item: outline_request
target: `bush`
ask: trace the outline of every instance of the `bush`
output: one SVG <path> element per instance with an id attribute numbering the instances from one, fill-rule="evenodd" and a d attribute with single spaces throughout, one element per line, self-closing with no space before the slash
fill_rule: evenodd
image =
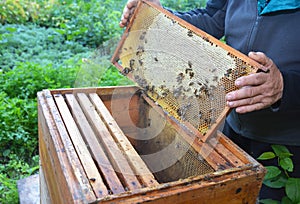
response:
<path id="1" fill-rule="evenodd" d="M 119 20 L 121 16 L 122 7 L 124 6 L 126 1 L 122 0 L 113 0 L 99 1 L 93 0 L 89 2 L 84 2 L 80 1 L 67 5 L 64 7 L 59 7 L 63 10 L 62 13 L 65 13 L 65 10 L 74 9 L 76 15 L 71 17 L 66 17 L 65 22 L 58 22 L 55 26 L 60 28 L 60 32 L 65 35 L 67 40 L 70 40 L 78 42 L 85 46 L 88 46 L 94 48 L 100 46 L 103 42 L 120 35 L 121 31 L 118 25 Z M 81 16 L 76 14 L 81 13 Z"/>
<path id="2" fill-rule="evenodd" d="M 0 74 L 0 119 L 1 117 L 0 127 L 0 203 L 18 203 L 17 197 L 16 182 L 19 179 L 30 175 L 38 169 L 38 130 L 36 93 L 43 89 L 71 87 L 76 79 L 76 75 L 81 63 L 76 64 L 73 62 L 69 65 L 66 61 L 65 65 L 55 68 L 50 65 L 43 65 L 28 63 L 21 63 L 12 70 Z"/>
<path id="3" fill-rule="evenodd" d="M 14 25 L 5 25 L 0 28 L 0 56 L 2 60 L 0 62 L 0 68 L 5 71 L 15 68 L 20 62 L 26 62 L 42 64 L 46 65 L 50 64 L 56 67 L 64 63 L 64 61 L 73 57 L 86 56 L 89 51 L 89 49 L 85 47 L 78 43 L 71 41 L 66 41 L 62 34 L 58 33 L 55 29 L 49 28 L 48 29 L 39 27 L 34 25 L 30 25 L 26 26 L 12 24 Z"/>
<path id="4" fill-rule="evenodd" d="M 266 166 L 267 173 L 263 181 L 263 184 L 270 188 L 276 188 L 274 189 L 284 188 L 286 195 L 280 201 L 276 200 L 268 199 L 264 199 L 260 200 L 260 203 L 267 204 L 296 204 L 300 202 L 300 196 L 299 192 L 300 184 L 300 178 L 295 178 L 288 175 L 294 171 L 294 164 L 292 158 L 293 155 L 290 152 L 285 146 L 281 145 L 271 145 L 273 151 L 263 153 L 256 159 L 261 160 L 270 160 L 275 159 L 279 162 L 277 166 Z"/>
<path id="5" fill-rule="evenodd" d="M 24 178 L 33 174 L 39 169 L 39 157 L 37 156 L 32 157 L 30 162 L 26 162 L 18 157 L 18 156 L 14 154 L 10 154 L 9 157 L 9 162 L 3 165 L 0 165 L 0 203 L 8 203 L 10 204 L 19 203 L 18 198 L 17 184 L 16 183 L 20 178 Z"/>
<path id="6" fill-rule="evenodd" d="M 65 40 L 69 41 L 78 42 L 85 46 L 95 48 L 102 44 L 105 41 L 121 33 L 121 30 L 118 25 L 122 9 L 125 4 L 126 0 L 110 0 L 100 1 L 96 0 L 84 1 L 76 0 L 78 1 L 63 1 L 59 0 L 49 1 L 40 1 L 34 2 L 27 0 L 14 1 L 14 0 L 0 1 L 0 22 L 3 24 L 12 24 L 17 23 L 26 24 L 31 23 L 48 28 L 49 27 L 56 28 L 59 33 L 64 36 Z"/>
<path id="7" fill-rule="evenodd" d="M 30 158 L 37 153 L 37 136 L 36 138 L 37 129 L 36 125 L 37 121 L 36 102 L 33 100 L 27 100 L 15 98 L 9 98 L 4 92 L 0 92 L 0 109 L 1 121 L 0 126 L 1 130 L 0 135 L 0 153 L 1 163 L 7 161 L 8 156 L 12 153 L 18 154 L 20 158 Z"/>
<path id="8" fill-rule="evenodd" d="M 187 11 L 192 9 L 204 7 L 206 3 L 207 0 L 161 0 L 161 3 L 166 7 L 179 11 Z"/>
<path id="9" fill-rule="evenodd" d="M 7 94 L 10 98 L 27 99 L 36 99 L 36 93 L 41 90 L 47 88 L 55 89 L 56 88 L 68 88 L 72 87 L 75 80 L 77 71 L 80 67 L 80 63 L 76 64 L 72 64 L 72 67 L 68 67 L 67 65 L 63 65 L 59 67 L 54 68 L 51 64 L 45 65 L 41 65 L 27 62 L 25 63 L 21 63 L 12 70 L 9 71 L 0 75 L 0 89 Z"/>

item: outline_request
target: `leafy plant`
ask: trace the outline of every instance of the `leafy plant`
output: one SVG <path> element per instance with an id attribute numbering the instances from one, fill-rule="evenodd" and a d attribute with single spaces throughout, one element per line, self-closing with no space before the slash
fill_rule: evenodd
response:
<path id="1" fill-rule="evenodd" d="M 2 60 L 0 62 L 0 68 L 5 71 L 15 68 L 20 62 L 26 62 L 37 63 L 46 65 L 50 64 L 56 67 L 64 63 L 65 60 L 75 57 L 79 58 L 87 55 L 90 50 L 78 43 L 71 41 L 66 41 L 62 35 L 51 28 L 46 29 L 33 25 L 29 25 L 27 26 L 11 24 L 0 27 L 0 55 Z"/>
<path id="2" fill-rule="evenodd" d="M 64 66 L 55 68 L 50 65 L 42 65 L 27 63 L 21 63 L 12 70 L 0 73 L 0 130 L 0 203 L 18 203 L 17 195 L 16 182 L 19 179 L 35 173 L 39 166 L 38 159 L 38 137 L 37 114 L 36 93 L 43 89 L 71 87 L 76 79 L 76 70 L 80 67 L 80 63 L 76 64 L 70 60 L 69 65 L 67 60 Z"/>
<path id="3" fill-rule="evenodd" d="M 179 11 L 185 11 L 204 7 L 207 1 L 208 0 L 161 0 L 161 3 L 166 7 Z"/>
<path id="4" fill-rule="evenodd" d="M 5 24 L 14 24 L 18 23 L 25 24 L 32 23 L 47 28 L 51 27 L 56 29 L 56 31 L 62 35 L 66 41 L 71 41 L 80 43 L 82 45 L 95 48 L 102 44 L 105 41 L 115 36 L 120 34 L 122 30 L 119 28 L 118 24 L 124 4 L 128 1 L 124 0 L 110 0 L 100 1 L 96 0 L 84 1 L 77 0 L 73 1 L 69 0 L 68 1 L 56 0 L 50 1 L 42 0 L 33 2 L 28 0 L 22 0 L 18 1 L 10 0 L 0 1 L 0 23 Z"/>
<path id="5" fill-rule="evenodd" d="M 282 198 L 281 202 L 276 200 L 268 199 L 260 200 L 261 203 L 266 204 L 275 204 L 279 203 L 286 204 L 300 204 L 300 178 L 294 178 L 289 176 L 289 172 L 293 172 L 294 167 L 293 162 L 291 158 L 293 156 L 285 146 L 279 145 L 272 145 L 273 152 L 266 152 L 259 156 L 257 160 L 267 160 L 277 158 L 278 162 L 278 166 L 266 166 L 267 172 L 263 182 L 265 185 L 271 188 L 284 188 L 285 190 L 286 196 Z"/>
<path id="6" fill-rule="evenodd" d="M 3 0 L 5 1 L 0 1 L 0 22 L 1 24 L 8 23 L 25 23 L 25 22 L 30 20 L 34 20 L 37 18 L 40 7 L 36 2 L 27 0 L 16 1 L 14 0 Z"/>
<path id="7" fill-rule="evenodd" d="M 65 23 L 59 23 L 55 26 L 59 28 L 58 30 L 60 33 L 65 35 L 66 39 L 78 42 L 85 46 L 88 46 L 94 48 L 100 46 L 103 42 L 121 34 L 121 30 L 118 25 L 119 20 L 121 16 L 121 12 L 126 1 L 122 0 L 114 0 L 99 1 L 93 0 L 89 2 L 78 1 L 60 8 L 68 10 L 72 8 L 77 11 L 74 13 L 81 13 L 81 14 L 68 19 Z"/>
<path id="8" fill-rule="evenodd" d="M 10 98 L 27 99 L 36 99 L 36 93 L 41 90 L 47 88 L 53 88 L 51 89 L 60 88 L 68 88 L 72 87 L 75 80 L 77 71 L 81 64 L 72 64 L 72 67 L 64 66 L 66 65 L 55 68 L 51 64 L 45 65 L 40 65 L 27 62 L 25 63 L 21 63 L 13 69 L 0 75 L 0 86 L 1 90 L 7 94 Z"/>
<path id="9" fill-rule="evenodd" d="M 9 204 L 19 203 L 18 200 L 17 182 L 20 178 L 24 178 L 36 173 L 39 168 L 39 157 L 37 156 L 33 156 L 29 162 L 27 162 L 19 158 L 20 157 L 14 154 L 10 154 L 9 157 L 9 162 L 3 165 L 0 165 L 0 203 L 11 203 Z"/>

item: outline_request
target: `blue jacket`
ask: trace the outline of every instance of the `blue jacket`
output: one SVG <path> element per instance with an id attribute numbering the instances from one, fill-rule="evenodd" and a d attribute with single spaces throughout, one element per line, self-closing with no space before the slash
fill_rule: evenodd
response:
<path id="1" fill-rule="evenodd" d="M 205 9 L 198 9 L 187 12 L 174 12 L 174 14 L 219 39 L 225 35 L 226 43 L 245 54 L 251 51 L 259 51 L 263 52 L 274 61 L 282 73 L 284 80 L 284 89 L 278 112 L 269 108 L 245 114 L 238 114 L 233 110 L 227 118 L 229 125 L 239 134 L 249 138 L 273 144 L 295 145 L 300 146 L 300 41 L 299 37 L 300 33 L 300 9 L 292 9 L 273 12 L 262 15 L 258 15 L 257 1 L 251 0 L 209 0 Z"/>

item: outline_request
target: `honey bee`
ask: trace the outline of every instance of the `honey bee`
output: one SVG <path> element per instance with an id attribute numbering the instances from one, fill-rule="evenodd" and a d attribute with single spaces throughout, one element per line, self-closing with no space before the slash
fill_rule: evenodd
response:
<path id="1" fill-rule="evenodd" d="M 176 79 L 178 83 L 178 84 L 182 83 L 183 78 L 184 80 L 184 75 L 185 74 L 181 73 L 176 77 Z"/>
<path id="2" fill-rule="evenodd" d="M 237 70 L 235 70 L 234 73 L 235 76 L 239 76 L 239 71 Z"/>
<path id="3" fill-rule="evenodd" d="M 210 42 L 209 41 L 208 37 L 203 37 L 203 38 L 206 42 Z"/>
<path id="4" fill-rule="evenodd" d="M 132 70 L 135 63 L 135 60 L 134 59 L 130 59 L 130 67 Z"/>
<path id="5" fill-rule="evenodd" d="M 198 114 L 200 120 L 202 117 L 202 113 L 203 112 L 199 111 L 199 116 Z"/>
<path id="6" fill-rule="evenodd" d="M 214 82 L 217 82 L 218 81 L 218 77 L 216 76 L 214 76 L 213 79 Z"/>
<path id="7" fill-rule="evenodd" d="M 138 60 L 141 67 L 143 65 L 143 61 L 142 60 Z"/>
<path id="8" fill-rule="evenodd" d="M 246 65 L 242 65 L 241 67 L 244 71 L 245 69 L 246 71 L 247 67 Z"/>
<path id="9" fill-rule="evenodd" d="M 128 74 L 132 71 L 132 68 L 125 67 L 122 71 L 121 73 L 125 76 Z"/>
<path id="10" fill-rule="evenodd" d="M 198 89 L 196 89 L 194 90 L 194 94 L 197 98 L 199 96 L 198 91 Z"/>
<path id="11" fill-rule="evenodd" d="M 144 40 L 145 36 L 143 35 L 141 35 L 139 39 L 142 40 Z"/>
<path id="12" fill-rule="evenodd" d="M 216 70 L 216 68 L 213 68 L 211 71 L 213 74 Z"/>
<path id="13" fill-rule="evenodd" d="M 188 64 L 189 68 L 192 68 L 192 62 L 190 61 L 188 61 Z"/>
<path id="14" fill-rule="evenodd" d="M 166 87 L 166 85 L 162 84 L 164 85 L 160 85 L 160 89 L 165 89 Z"/>
<path id="15" fill-rule="evenodd" d="M 190 68 L 186 68 L 185 71 L 186 74 L 190 72 L 191 71 L 193 70 Z"/>
<path id="16" fill-rule="evenodd" d="M 191 89 L 192 88 L 188 88 L 183 90 L 186 92 L 189 92 Z"/>
<path id="17" fill-rule="evenodd" d="M 216 123 L 216 119 L 217 118 L 213 117 L 211 119 L 211 124 L 212 124 Z"/>
<path id="18" fill-rule="evenodd" d="M 192 79 L 194 76 L 194 72 L 189 72 L 190 79 Z"/>
<path id="19" fill-rule="evenodd" d="M 210 85 L 210 89 L 213 90 L 217 89 L 216 88 L 216 86 L 212 85 Z"/>
<path id="20" fill-rule="evenodd" d="M 137 49 L 136 55 L 139 56 L 143 54 L 144 52 L 145 51 L 143 46 L 139 46 Z"/>

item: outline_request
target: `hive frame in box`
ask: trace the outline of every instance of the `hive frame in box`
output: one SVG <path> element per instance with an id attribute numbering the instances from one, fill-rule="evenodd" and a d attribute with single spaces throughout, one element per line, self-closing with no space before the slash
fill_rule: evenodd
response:
<path id="1" fill-rule="evenodd" d="M 205 141 L 216 132 L 230 110 L 225 101 L 225 94 L 229 92 L 237 89 L 234 84 L 235 79 L 241 76 L 257 72 L 261 65 L 243 54 L 201 30 L 181 19 L 164 9 L 148 1 L 141 0 L 138 5 L 116 49 L 111 61 L 122 73 L 135 82 L 144 90 L 149 97 L 160 105 L 171 116 L 177 119 L 180 123 L 184 125 L 200 138 Z"/>
<path id="2" fill-rule="evenodd" d="M 255 203 L 265 172 L 264 168 L 256 161 L 225 137 L 222 133 L 218 133 L 219 139 L 213 149 L 209 142 L 204 143 L 200 140 L 194 139 L 194 135 L 184 129 L 141 91 L 136 87 L 103 87 L 101 88 L 46 90 L 38 92 L 39 124 L 39 146 L 41 162 L 41 193 L 42 203 L 145 203 L 201 203 L 205 204 L 208 200 L 212 203 L 234 203 L 238 204 L 244 202 Z M 186 177 L 180 179 L 163 182 L 156 178 L 152 183 L 153 175 L 146 176 L 138 181 L 145 185 L 125 186 L 128 184 L 124 176 L 118 169 L 118 165 L 112 161 L 116 159 L 111 155 L 117 150 L 104 147 L 110 142 L 100 137 L 99 128 L 103 122 L 105 126 L 100 131 L 110 130 L 101 136 L 106 137 L 111 136 L 115 139 L 117 135 L 122 134 L 129 136 L 136 133 L 132 125 L 148 125 L 151 109 L 155 112 L 154 118 L 163 118 L 169 124 L 167 128 L 171 128 L 179 132 L 183 139 L 191 145 L 192 149 L 200 155 L 207 150 L 209 154 L 204 158 L 214 170 L 214 172 Z M 98 161 L 103 150 L 117 173 L 116 181 L 112 176 L 112 172 L 103 171 Z M 129 143 L 125 151 L 123 141 L 115 140 L 116 145 L 124 154 L 132 169 L 141 168 L 140 164 L 132 164 L 132 158 L 128 157 L 128 150 L 133 150 Z M 151 144 L 148 142 L 140 147 L 137 139 L 130 143 L 140 151 Z M 123 190 L 119 191 L 118 184 L 110 186 L 109 179 L 116 182 L 121 181 Z M 113 108 L 117 108 L 115 116 L 104 113 L 108 110 L 112 113 Z M 155 139 L 151 146 L 155 149 L 159 144 Z M 174 176 L 171 171 L 164 175 L 165 176 Z M 93 120 L 100 116 L 101 120 Z M 103 149 L 95 148 L 100 145 Z M 124 132 L 115 131 L 121 129 Z M 151 168 L 147 162 L 147 168 Z M 111 190 L 109 194 L 106 189 Z M 178 150 L 177 145 L 173 146 Z M 130 120 L 135 122 L 130 124 Z M 105 106 L 101 105 L 102 101 Z"/>

